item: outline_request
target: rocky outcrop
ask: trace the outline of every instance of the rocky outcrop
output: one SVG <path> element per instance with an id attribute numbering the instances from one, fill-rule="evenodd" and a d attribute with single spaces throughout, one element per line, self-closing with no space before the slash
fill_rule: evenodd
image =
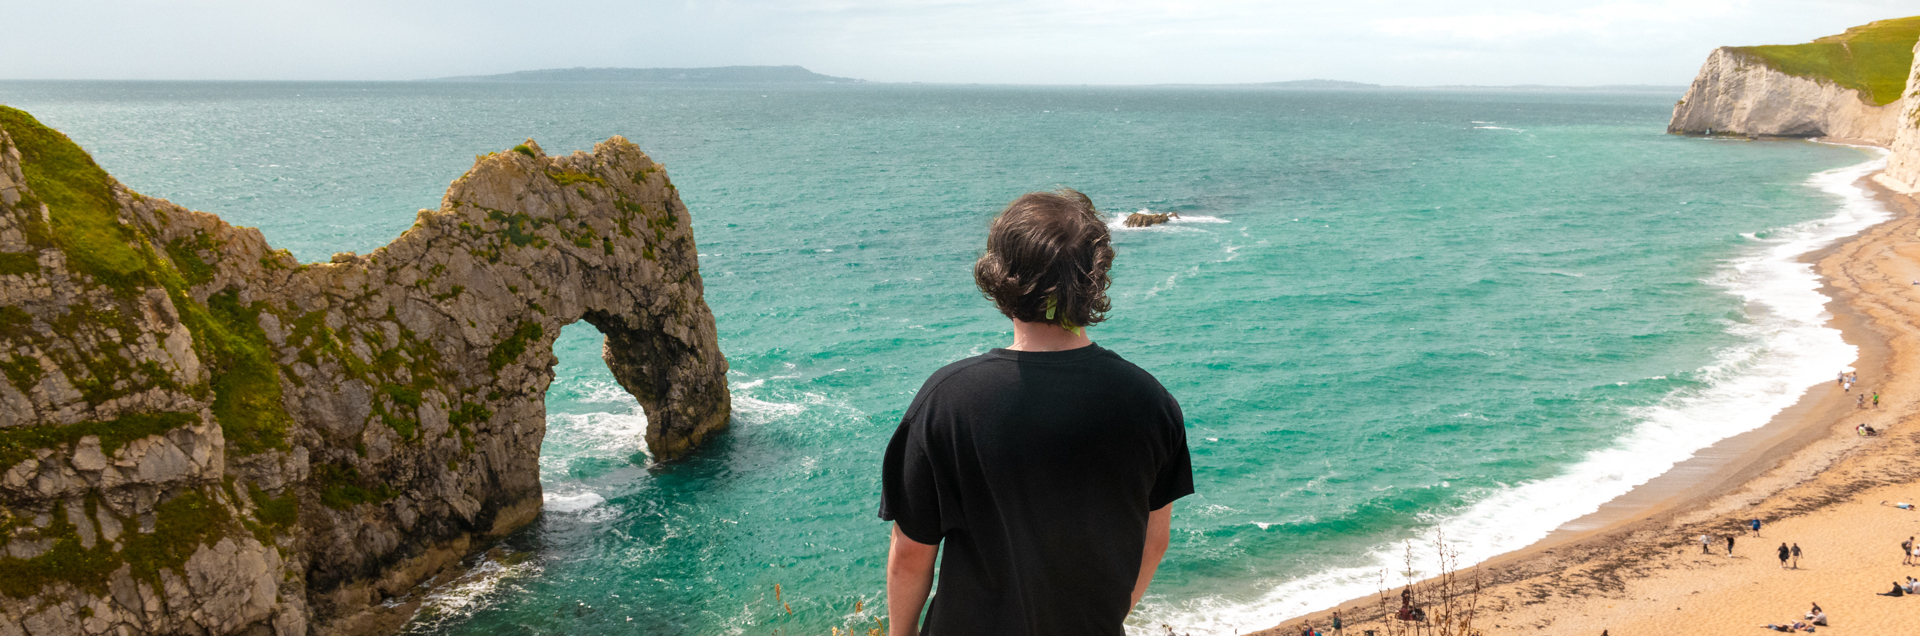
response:
<path id="1" fill-rule="evenodd" d="M 1881 181 L 1893 188 L 1909 193 L 1920 192 L 1920 41 L 1915 44 L 1916 57 L 1901 102 L 1905 106 L 1896 121 L 1896 133 L 1891 145 L 1887 168 L 1881 176 Z"/>
<path id="2" fill-rule="evenodd" d="M 484 156 L 395 242 L 366 255 L 336 254 L 329 263 L 305 264 L 269 246 L 259 231 L 138 194 L 115 182 L 72 142 L 17 110 L 0 107 L 0 417 L 0 636 L 67 634 L 332 634 L 389 631 L 406 618 L 381 605 L 492 540 L 533 520 L 542 503 L 537 464 L 554 357 L 550 346 L 564 325 L 585 320 L 606 335 L 604 360 L 648 415 L 647 445 L 658 460 L 681 456 L 727 426 L 730 405 L 712 316 L 704 302 L 689 214 L 660 165 L 619 136 L 571 156 L 549 157 L 535 143 Z"/>
<path id="3" fill-rule="evenodd" d="M 1178 213 L 1158 213 L 1136 212 L 1130 214 L 1123 222 L 1124 227 L 1146 227 L 1166 223 L 1173 218 L 1178 218 Z"/>
<path id="4" fill-rule="evenodd" d="M 1905 98 L 1883 106 L 1873 104 L 1857 90 L 1826 81 L 1791 75 L 1778 71 L 1755 56 L 1726 46 L 1711 53 L 1683 99 L 1677 103 L 1667 132 L 1685 134 L 1731 134 L 1753 136 L 1802 137 L 1827 137 L 1885 146 L 1893 142 L 1901 113 L 1913 100 Z"/>

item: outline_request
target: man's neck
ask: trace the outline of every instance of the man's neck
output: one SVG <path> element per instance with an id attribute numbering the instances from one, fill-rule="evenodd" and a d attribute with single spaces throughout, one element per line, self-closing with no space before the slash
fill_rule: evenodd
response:
<path id="1" fill-rule="evenodd" d="M 1065 351 L 1090 346 L 1093 342 L 1082 333 L 1077 333 L 1059 326 L 1045 323 L 1025 322 L 1016 319 L 1012 321 L 1014 328 L 1014 341 L 1007 349 L 1015 351 L 1040 352 Z"/>

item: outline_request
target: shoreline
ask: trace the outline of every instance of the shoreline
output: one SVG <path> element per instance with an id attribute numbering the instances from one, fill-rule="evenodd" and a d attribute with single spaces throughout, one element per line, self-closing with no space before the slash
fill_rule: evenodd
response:
<path id="1" fill-rule="evenodd" d="M 1863 441 L 1852 429 L 1864 414 L 1883 430 L 1917 402 L 1899 397 L 1920 393 L 1920 382 L 1894 382 L 1896 368 L 1920 371 L 1920 347 L 1896 347 L 1893 321 L 1916 322 L 1920 306 L 1887 310 L 1885 289 L 1863 290 L 1861 269 L 1875 264 L 1869 256 L 1890 253 L 1896 242 L 1920 249 L 1912 231 L 1896 232 L 1915 223 L 1920 207 L 1912 197 L 1893 192 L 1877 181 L 1878 170 L 1851 182 L 1892 214 L 1889 218 L 1797 258 L 1813 265 L 1829 317 L 1826 326 L 1839 330 L 1843 341 L 1859 350 L 1853 365 L 1863 391 L 1882 391 L 1884 404 L 1878 411 L 1857 411 L 1851 395 L 1830 382 L 1817 384 L 1759 428 L 1721 439 L 1594 511 L 1561 525 L 1539 541 L 1458 571 L 1464 581 L 1477 576 L 1483 586 L 1475 628 L 1489 634 L 1541 630 L 1570 612 L 1589 619 L 1593 632 L 1626 627 L 1630 622 L 1613 622 L 1618 596 L 1634 583 L 1654 578 L 1653 568 L 1669 572 L 1674 564 L 1656 562 L 1669 553 L 1698 549 L 1698 534 L 1748 536 L 1732 524 L 1757 516 L 1769 525 L 1815 514 L 1842 503 L 1847 497 L 1821 485 L 1823 477 L 1858 471 L 1858 464 L 1894 458 L 1893 445 L 1866 442 L 1895 440 L 1892 434 Z M 1250 633 L 1254 636 L 1297 635 L 1305 622 L 1324 628 L 1337 609 L 1351 630 L 1383 629 L 1381 599 L 1370 594 Z M 1645 629 L 1673 630 L 1672 615 L 1639 615 Z M 1741 620 L 1727 627 L 1744 634 L 1768 620 Z M 1798 490 L 1825 490 L 1814 506 L 1794 494 Z M 1771 546 L 1749 543 L 1741 553 L 1755 554 Z M 1783 608 L 1772 621 L 1799 616 Z M 1920 436 L 1900 430 L 1910 443 L 1920 443 Z M 1896 485 L 1905 485 L 1920 474 L 1906 474 Z M 1920 281 L 1920 266 L 1911 266 L 1913 278 Z M 1644 601 L 1664 607 L 1666 602 L 1650 597 Z M 1585 606 L 1603 603 L 1604 611 Z"/>

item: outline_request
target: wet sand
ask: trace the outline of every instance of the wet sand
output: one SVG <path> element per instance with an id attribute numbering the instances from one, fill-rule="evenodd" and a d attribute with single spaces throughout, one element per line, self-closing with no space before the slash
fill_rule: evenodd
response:
<path id="1" fill-rule="evenodd" d="M 1882 187 L 1869 177 L 1857 185 L 1871 189 L 1895 218 L 1808 257 L 1825 280 L 1833 326 L 1861 351 L 1853 394 L 1828 381 L 1762 428 L 1725 440 L 1531 546 L 1459 573 L 1463 585 L 1477 578 L 1482 586 L 1472 627 L 1488 635 L 1509 634 L 1766 634 L 1763 624 L 1797 621 L 1815 601 L 1827 610 L 1832 624 L 1818 633 L 1874 635 L 1920 633 L 1920 599 L 1876 596 L 1907 576 L 1920 577 L 1920 566 L 1903 566 L 1898 552 L 1901 541 L 1920 534 L 1920 513 L 1880 505 L 1881 500 L 1920 503 L 1920 315 L 1920 229 L 1920 202 Z M 1384 614 L 1398 606 L 1397 587 L 1390 601 L 1368 596 L 1339 606 L 1349 634 L 1389 633 Z M 1299 634 L 1303 621 L 1325 628 L 1332 609 L 1289 621 L 1257 635 Z M 1801 545 L 1799 569 L 1782 568 L 1775 551 L 1782 542 Z M 1880 392 L 1879 408 L 1856 409 L 1855 394 Z M 1880 437 L 1858 437 L 1854 425 L 1865 422 L 1883 432 Z M 1701 555 L 1701 534 L 1716 537 L 1713 554 Z M 1743 525 L 1755 517 L 1764 523 L 1757 536 Z M 1727 558 L 1724 537 L 1735 536 L 1734 557 Z"/>

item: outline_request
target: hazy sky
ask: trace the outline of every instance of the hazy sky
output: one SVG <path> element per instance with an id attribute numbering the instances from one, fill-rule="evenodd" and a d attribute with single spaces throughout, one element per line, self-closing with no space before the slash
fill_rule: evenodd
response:
<path id="1" fill-rule="evenodd" d="M 1092 84 L 1252 82 L 1323 78 L 1390 84 L 1686 84 L 1711 48 L 1723 45 L 1801 42 L 1873 20 L 1920 13 L 1914 0 L 1479 1 L 1383 0 L 1252 1 L 940 0 L 735 0 L 708 2 L 581 0 L 0 0 L 0 79 L 413 79 L 558 67 L 666 67 L 799 64 L 820 73 L 882 81 Z"/>

